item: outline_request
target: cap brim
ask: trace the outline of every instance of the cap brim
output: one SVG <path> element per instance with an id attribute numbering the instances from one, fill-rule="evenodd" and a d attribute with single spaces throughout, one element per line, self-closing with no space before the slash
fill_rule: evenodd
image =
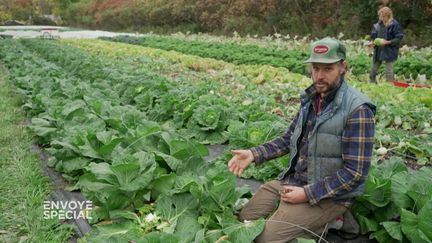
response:
<path id="1" fill-rule="evenodd" d="M 310 58 L 303 63 L 322 63 L 329 64 L 338 62 L 344 59 L 336 59 L 320 58 Z"/>

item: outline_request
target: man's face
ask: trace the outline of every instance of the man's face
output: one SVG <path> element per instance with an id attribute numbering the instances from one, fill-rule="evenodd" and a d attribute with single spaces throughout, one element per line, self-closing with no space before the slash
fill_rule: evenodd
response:
<path id="1" fill-rule="evenodd" d="M 341 76 L 344 71 L 344 65 L 340 63 L 333 63 L 329 64 L 319 63 L 312 63 L 312 77 L 316 91 L 320 94 L 324 94 L 328 92 L 337 87 L 340 81 Z"/>

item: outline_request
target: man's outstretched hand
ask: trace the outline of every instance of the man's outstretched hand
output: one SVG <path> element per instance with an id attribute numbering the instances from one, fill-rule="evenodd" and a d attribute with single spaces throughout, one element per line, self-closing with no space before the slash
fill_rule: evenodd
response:
<path id="1" fill-rule="evenodd" d="M 230 161 L 228 162 L 228 166 L 230 171 L 237 176 L 240 176 L 247 167 L 251 164 L 254 159 L 252 152 L 249 150 L 231 150 L 232 154 L 234 155 Z"/>

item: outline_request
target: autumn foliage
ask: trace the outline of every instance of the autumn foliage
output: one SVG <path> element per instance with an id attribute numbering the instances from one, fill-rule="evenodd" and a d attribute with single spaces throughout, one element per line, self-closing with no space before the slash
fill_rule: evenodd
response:
<path id="1" fill-rule="evenodd" d="M 308 35 L 319 37 L 331 35 L 335 36 L 342 32 L 346 37 L 353 38 L 363 37 L 369 33 L 373 23 L 377 21 L 377 11 L 380 6 L 388 6 L 393 9 L 395 17 L 402 25 L 406 31 L 406 41 L 416 45 L 425 45 L 432 42 L 429 37 L 432 33 L 432 2 L 428 0 L 419 0 L 415 1 L 405 0 L 284 0 L 84 0 L 4 0 L 3 4 L 9 2 L 9 7 L 13 5 L 17 8 L 28 9 L 30 5 L 37 8 L 41 2 L 51 3 L 63 20 L 63 24 L 89 28 L 98 28 L 110 30 L 129 30 L 138 31 L 147 30 L 209 32 L 216 34 L 231 34 L 235 31 L 241 34 L 265 35 L 277 32 L 278 33 L 303 36 Z M 26 15 L 28 11 L 20 14 L 20 18 Z"/>

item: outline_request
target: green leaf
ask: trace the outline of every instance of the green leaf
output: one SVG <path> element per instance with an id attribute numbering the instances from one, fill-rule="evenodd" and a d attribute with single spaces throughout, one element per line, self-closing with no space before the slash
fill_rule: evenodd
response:
<path id="1" fill-rule="evenodd" d="M 88 145 L 83 145 L 85 146 L 79 146 L 80 152 L 83 156 L 92 158 L 97 159 L 103 159 L 103 158 L 95 149 Z"/>
<path id="2" fill-rule="evenodd" d="M 175 230 L 175 235 L 177 235 L 180 240 L 180 242 L 187 243 L 193 242 L 194 238 L 195 240 L 195 236 L 202 228 L 200 224 L 199 224 L 197 220 L 198 216 L 198 212 L 192 212 L 188 211 L 187 213 L 178 218 L 177 226 Z"/>
<path id="3" fill-rule="evenodd" d="M 417 164 L 421 165 L 425 165 L 430 162 L 428 158 L 424 157 L 422 158 L 418 158 L 417 163 Z M 430 153 L 431 155 L 432 153 L 432 152 Z"/>
<path id="4" fill-rule="evenodd" d="M 32 118 L 31 123 L 30 127 L 29 125 L 30 130 L 36 134 L 37 136 L 44 137 L 48 136 L 53 133 L 57 130 L 50 122 L 44 119 L 40 118 Z"/>
<path id="5" fill-rule="evenodd" d="M 117 223 L 113 224 L 101 225 L 96 226 L 94 230 L 90 231 L 84 238 L 87 242 L 104 243 L 127 242 L 139 240 L 137 233 L 137 226 L 132 223 L 132 222 L 128 222 Z"/>
<path id="6" fill-rule="evenodd" d="M 77 157 L 72 159 L 67 160 L 63 160 L 59 162 L 58 166 L 56 166 L 56 169 L 68 173 L 70 173 L 77 170 L 83 170 L 91 161 L 91 159 L 81 157 Z"/>
<path id="7" fill-rule="evenodd" d="M 106 156 L 110 155 L 117 145 L 121 143 L 123 140 L 123 138 L 115 138 L 109 143 L 102 146 L 96 150 L 98 154 L 103 155 L 101 156 Z"/>
<path id="8" fill-rule="evenodd" d="M 138 216 L 133 212 L 129 211 L 121 210 L 113 210 L 109 212 L 111 220 L 112 219 L 127 219 L 135 221 L 139 220 Z"/>
<path id="9" fill-rule="evenodd" d="M 182 194 L 177 194 L 169 197 L 164 195 L 160 197 L 156 200 L 156 213 L 162 217 L 163 221 L 167 223 L 167 227 L 162 231 L 169 233 L 175 233 L 180 235 L 185 238 L 188 233 L 187 239 L 191 242 L 195 235 L 201 228 L 197 221 L 198 215 L 197 206 L 198 208 L 198 201 L 189 193 L 184 193 Z M 191 228 L 194 232 L 191 234 L 190 230 L 181 222 L 185 222 L 191 224 Z"/>
<path id="10" fill-rule="evenodd" d="M 216 229 L 218 230 L 208 230 L 205 234 L 205 238 L 203 237 L 199 237 L 197 236 L 195 240 L 195 243 L 202 243 L 204 242 L 209 243 L 219 242 L 221 241 L 217 241 L 223 236 L 223 234 L 222 230 Z"/>
<path id="11" fill-rule="evenodd" d="M 406 172 L 407 168 L 402 158 L 396 156 L 392 156 L 387 160 L 380 164 L 378 168 L 380 172 L 381 177 L 384 179 L 390 178 L 394 175 L 400 172 Z"/>
<path id="12" fill-rule="evenodd" d="M 401 227 L 403 232 L 411 242 L 431 242 L 431 241 L 423 231 L 419 228 L 419 224 L 418 220 L 417 215 L 411 212 L 404 209 L 402 209 L 401 214 Z"/>
<path id="13" fill-rule="evenodd" d="M 204 229 L 199 230 L 196 234 L 195 237 L 195 238 L 193 242 L 196 243 L 201 243 L 205 242 L 203 243 L 208 242 L 204 239 L 206 238 L 205 235 L 206 230 Z"/>
<path id="14" fill-rule="evenodd" d="M 242 223 L 225 214 L 225 215 L 218 219 L 223 228 L 223 232 L 228 235 L 231 242 L 242 243 L 249 243 L 253 241 L 258 235 L 260 235 L 263 230 L 265 225 L 265 219 L 260 219 L 250 222 L 246 223 Z"/>
<path id="15" fill-rule="evenodd" d="M 369 239 L 376 239 L 378 242 L 383 243 L 387 243 L 394 242 L 394 240 L 385 229 L 384 230 L 383 228 L 379 230 L 370 234 Z"/>
<path id="16" fill-rule="evenodd" d="M 195 157 L 193 156 L 200 157 L 207 156 L 208 154 L 208 150 L 205 146 L 201 144 L 188 141 L 178 140 L 172 140 L 168 142 L 167 142 L 170 148 L 170 154 L 177 158 L 182 159 L 186 159 L 190 157 Z M 186 155 L 187 156 L 178 156 L 182 153 Z"/>
<path id="17" fill-rule="evenodd" d="M 230 174 L 226 173 L 219 176 L 212 178 L 212 183 L 210 186 L 209 194 L 216 200 L 218 204 L 223 205 L 234 205 L 238 197 L 235 189 L 236 187 L 236 180 L 234 176 Z"/>
<path id="18" fill-rule="evenodd" d="M 62 115 L 67 119 L 71 119 L 70 115 L 71 115 L 77 111 L 83 109 L 87 106 L 85 102 L 82 100 L 77 100 L 70 102 L 66 103 L 64 107 L 63 108 Z"/>
<path id="19" fill-rule="evenodd" d="M 432 241 L 432 199 L 430 200 L 429 200 L 419 212 L 417 216 L 418 218 L 418 224 L 419 230 L 420 230 L 428 237 L 429 241 Z"/>
<path id="20" fill-rule="evenodd" d="M 87 170 L 94 174 L 95 176 L 98 180 L 102 180 L 108 182 L 112 184 L 117 184 L 117 180 L 116 180 L 114 172 L 111 169 L 109 164 L 105 163 L 96 163 L 92 162 L 87 168 Z"/>
<path id="21" fill-rule="evenodd" d="M 89 218 L 89 223 L 92 225 L 97 223 L 105 219 L 111 218 L 109 216 L 109 210 L 105 207 L 96 207 L 89 211 L 89 213 L 91 218 Z"/>
<path id="22" fill-rule="evenodd" d="M 114 193 L 118 190 L 118 187 L 108 183 L 102 182 L 97 179 L 93 173 L 87 173 L 81 176 L 80 176 L 78 181 L 76 187 L 80 188 L 86 197 L 91 200 L 95 203 L 95 205 L 101 206 L 106 203 L 108 198 Z"/>
<path id="23" fill-rule="evenodd" d="M 379 224 L 374 219 L 361 215 L 357 215 L 356 217 L 361 228 L 361 233 L 364 234 L 365 234 L 372 231 L 373 232 L 378 230 L 379 226 Z"/>
<path id="24" fill-rule="evenodd" d="M 114 135 L 114 132 L 112 131 L 100 131 L 102 132 L 97 132 L 96 135 L 97 139 L 104 144 L 109 144 L 111 142 Z"/>
<path id="25" fill-rule="evenodd" d="M 153 173 L 157 165 L 154 164 L 147 168 L 147 170 L 140 172 L 140 165 L 137 163 L 129 163 L 127 164 L 121 164 L 113 165 L 111 168 L 117 179 L 119 184 L 119 189 L 124 191 L 131 192 L 137 191 L 148 187 L 153 178 Z"/>
<path id="26" fill-rule="evenodd" d="M 399 222 L 392 222 L 388 221 L 386 222 L 382 222 L 381 225 L 383 225 L 388 234 L 394 239 L 399 240 L 397 241 L 402 241 L 402 233 L 401 226 Z"/>
<path id="27" fill-rule="evenodd" d="M 146 243 L 176 243 L 180 242 L 179 238 L 175 235 L 161 232 L 152 232 L 150 233 L 145 235 L 141 238 L 139 242 Z"/>
<path id="28" fill-rule="evenodd" d="M 391 181 L 390 179 L 386 179 L 375 177 L 371 174 L 366 182 L 365 191 L 361 199 L 363 199 L 378 207 L 383 207 L 389 203 L 391 198 Z"/>
<path id="29" fill-rule="evenodd" d="M 134 179 L 138 177 L 140 168 L 139 164 L 135 163 L 124 163 L 126 164 L 121 164 L 113 165 L 111 168 L 112 172 L 114 173 L 117 178 L 119 185 L 124 186 L 125 186 L 131 183 Z"/>
<path id="30" fill-rule="evenodd" d="M 196 121 L 198 123 L 201 130 L 214 130 L 218 126 L 219 120 L 221 116 L 221 113 L 223 109 L 221 106 L 200 106 L 194 110 L 194 114 L 192 115 L 192 119 Z"/>
<path id="31" fill-rule="evenodd" d="M 416 172 L 410 177 L 408 182 L 409 186 L 408 195 L 414 200 L 414 204 L 417 211 L 421 209 L 432 197 L 432 188 L 430 185 L 430 178 L 432 178 L 432 168 L 423 167 L 418 171 Z"/>
<path id="32" fill-rule="evenodd" d="M 156 155 L 162 158 L 168 165 L 173 171 L 177 171 L 178 168 L 182 165 L 182 161 L 170 155 L 165 154 L 160 152 L 154 152 L 155 154 Z"/>
<path id="33" fill-rule="evenodd" d="M 117 190 L 114 191 L 106 194 L 108 194 L 108 197 L 107 195 L 106 200 L 103 205 L 104 207 L 105 205 L 108 209 L 109 210 L 123 209 L 130 205 L 131 202 L 133 198 L 129 195 L 126 195 L 121 192 Z"/>
<path id="34" fill-rule="evenodd" d="M 143 151 L 139 151 L 139 152 L 132 154 L 133 158 L 137 159 L 138 162 L 140 166 L 140 172 L 144 171 L 147 167 L 154 165 L 156 165 L 155 156 L 151 153 Z"/>
<path id="35" fill-rule="evenodd" d="M 172 196 L 166 196 L 166 195 L 159 197 L 156 201 L 156 210 L 157 214 L 167 220 L 171 220 L 180 216 L 189 210 L 195 210 L 198 206 L 198 200 L 189 193 L 183 193 L 181 194 L 176 194 Z"/>
<path id="36" fill-rule="evenodd" d="M 174 186 L 174 191 L 175 193 L 179 193 L 191 191 L 191 187 L 197 186 L 199 183 L 198 178 L 197 178 L 192 175 L 188 174 L 185 174 L 180 176 L 178 175 L 177 175 Z M 202 191 L 201 193 L 198 194 L 202 194 Z"/>
<path id="37" fill-rule="evenodd" d="M 55 148 L 64 148 L 72 151 L 78 154 L 80 153 L 79 148 L 75 146 L 68 142 L 64 142 L 56 140 L 53 140 L 51 143 L 51 145 Z"/>
<path id="38" fill-rule="evenodd" d="M 165 194 L 169 192 L 173 187 L 176 180 L 176 175 L 175 173 L 171 173 L 167 175 L 162 175 L 152 181 L 152 198 L 155 199 L 161 194 Z"/>
<path id="39" fill-rule="evenodd" d="M 400 207 L 398 207 L 395 203 L 391 202 L 384 207 L 374 211 L 373 215 L 374 213 L 375 218 L 378 222 L 389 221 L 393 219 L 398 218 L 400 214 Z"/>
<path id="40" fill-rule="evenodd" d="M 150 135 L 155 134 L 161 131 L 161 128 L 159 124 L 155 122 L 149 121 L 143 120 L 145 121 L 140 121 L 139 124 L 136 129 L 136 137 L 140 138 L 149 136 Z"/>
<path id="41" fill-rule="evenodd" d="M 95 175 L 91 173 L 87 173 L 79 177 L 78 186 L 79 184 L 80 188 L 84 188 L 88 191 L 95 192 L 103 191 L 106 192 L 113 191 L 115 188 L 112 184 L 100 182 L 96 179 Z"/>
<path id="42" fill-rule="evenodd" d="M 178 167 L 177 171 L 177 175 L 181 175 L 187 173 L 192 173 L 197 175 L 201 175 L 205 173 L 208 169 L 210 166 L 210 164 L 205 162 L 203 158 L 201 157 L 194 156 L 186 159 L 182 160 L 183 162 L 180 167 Z"/>
<path id="43" fill-rule="evenodd" d="M 426 154 L 424 150 L 420 147 L 420 144 L 417 144 L 417 142 L 413 140 L 411 141 L 406 143 L 406 145 L 409 151 L 414 154 L 417 158 L 421 158 L 426 156 Z"/>
<path id="44" fill-rule="evenodd" d="M 414 203 L 413 201 L 408 195 L 409 186 L 407 182 L 408 180 L 408 172 L 404 171 L 402 171 L 392 176 L 391 180 L 392 182 L 391 188 L 392 194 L 391 196 L 393 201 L 398 207 L 407 209 L 412 207 Z"/>
<path id="45" fill-rule="evenodd" d="M 98 143 L 100 143 L 97 139 L 95 134 L 91 133 L 88 133 L 86 137 L 84 139 L 84 145 L 80 146 L 78 146 L 80 151 L 82 155 L 87 157 L 99 159 L 103 159 L 103 158 L 98 152 L 96 149 L 100 146 L 99 145 Z"/>

